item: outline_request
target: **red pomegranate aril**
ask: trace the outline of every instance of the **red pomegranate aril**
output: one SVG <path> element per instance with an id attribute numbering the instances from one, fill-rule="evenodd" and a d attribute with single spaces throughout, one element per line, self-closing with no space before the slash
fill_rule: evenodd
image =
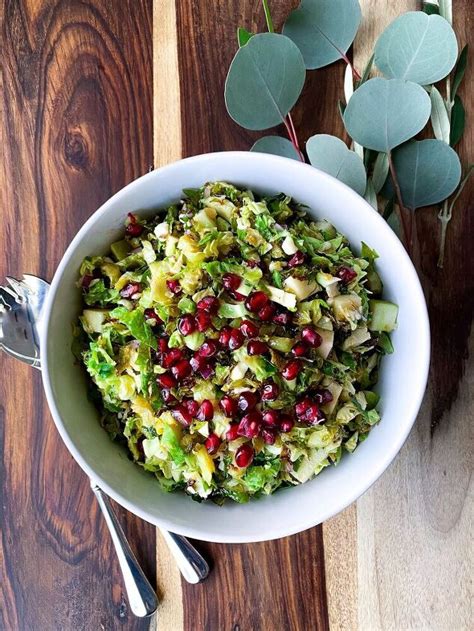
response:
<path id="1" fill-rule="evenodd" d="M 132 237 L 137 237 L 141 235 L 144 229 L 144 228 L 141 224 L 137 223 L 136 224 L 136 219 L 134 223 L 130 223 L 127 225 L 125 230 L 127 235 L 131 236 Z"/>
<path id="2" fill-rule="evenodd" d="M 129 283 L 120 291 L 120 295 L 124 298 L 131 298 L 132 296 L 141 292 L 141 287 L 140 283 Z"/>
<path id="3" fill-rule="evenodd" d="M 226 348 L 229 346 L 229 342 L 232 329 L 227 326 L 220 330 L 219 338 L 219 342 L 222 346 Z"/>
<path id="4" fill-rule="evenodd" d="M 181 317 L 178 321 L 178 329 L 180 333 L 184 336 L 189 335 L 196 331 L 197 326 L 196 319 L 190 313 Z"/>
<path id="5" fill-rule="evenodd" d="M 238 399 L 237 404 L 238 409 L 242 412 L 247 412 L 250 410 L 254 409 L 258 402 L 258 396 L 254 393 L 250 391 L 245 391 L 240 394 Z"/>
<path id="6" fill-rule="evenodd" d="M 331 392 L 327 389 L 321 389 L 316 392 L 315 397 L 316 402 L 320 405 L 324 405 L 331 402 L 333 400 L 333 396 Z"/>
<path id="7" fill-rule="evenodd" d="M 344 284 L 348 284 L 357 277 L 357 272 L 351 268 L 346 266 L 341 266 L 337 272 L 337 277 L 341 279 L 341 280 Z"/>
<path id="8" fill-rule="evenodd" d="M 263 307 L 258 311 L 258 316 L 262 321 L 266 321 L 267 322 L 272 320 L 275 314 L 276 310 L 275 306 L 273 304 L 269 303 Z"/>
<path id="9" fill-rule="evenodd" d="M 187 377 L 191 374 L 192 370 L 191 364 L 188 360 L 184 359 L 179 361 L 176 365 L 172 366 L 171 371 L 177 380 L 180 381 Z"/>
<path id="10" fill-rule="evenodd" d="M 258 340 L 251 340 L 248 342 L 247 349 L 248 355 L 252 356 L 255 355 L 262 355 L 268 353 L 269 349 L 266 343 Z"/>
<path id="11" fill-rule="evenodd" d="M 229 339 L 228 346 L 231 351 L 235 350 L 241 347 L 244 341 L 243 335 L 239 329 L 233 328 L 231 331 Z"/>
<path id="12" fill-rule="evenodd" d="M 212 321 L 210 313 L 203 311 L 199 311 L 196 316 L 195 319 L 197 323 L 197 327 L 200 332 L 204 332 L 208 330 L 212 325 Z"/>
<path id="13" fill-rule="evenodd" d="M 214 414 L 214 409 L 212 404 L 210 400 L 203 400 L 195 417 L 202 421 L 208 421 L 212 419 Z"/>
<path id="14" fill-rule="evenodd" d="M 173 348 L 168 351 L 168 352 L 164 354 L 162 362 L 163 367 L 169 368 L 175 364 L 183 358 L 183 353 L 181 349 Z"/>
<path id="15" fill-rule="evenodd" d="M 165 388 L 161 389 L 161 393 L 163 401 L 166 405 L 170 405 L 177 401 L 176 399 L 170 391 L 169 389 Z"/>
<path id="16" fill-rule="evenodd" d="M 232 296 L 235 300 L 239 302 L 243 302 L 246 298 L 246 296 L 236 291 L 234 291 L 233 293 L 232 291 Z"/>
<path id="17" fill-rule="evenodd" d="M 211 455 L 215 454 L 218 450 L 221 443 L 220 439 L 216 434 L 212 433 L 207 438 L 205 442 L 205 446 L 209 454 Z"/>
<path id="18" fill-rule="evenodd" d="M 237 451 L 235 457 L 235 462 L 239 468 L 245 468 L 249 466 L 252 462 L 254 457 L 254 449 L 247 443 L 240 446 Z"/>
<path id="19" fill-rule="evenodd" d="M 290 259 L 288 262 L 288 267 L 292 268 L 296 266 L 301 265 L 305 260 L 305 256 L 303 252 L 299 251 L 297 251 Z"/>
<path id="20" fill-rule="evenodd" d="M 264 292 L 260 291 L 256 291 L 251 293 L 247 298 L 245 302 L 246 308 L 251 312 L 258 312 L 269 303 L 269 298 Z"/>
<path id="21" fill-rule="evenodd" d="M 167 287 L 173 294 L 177 295 L 181 293 L 182 289 L 178 280 L 167 280 L 166 283 Z"/>
<path id="22" fill-rule="evenodd" d="M 271 382 L 263 385 L 261 397 L 262 401 L 272 401 L 278 398 L 279 392 L 279 387 L 275 383 Z"/>
<path id="23" fill-rule="evenodd" d="M 261 428 L 261 422 L 262 418 L 259 412 L 254 411 L 244 416 L 240 422 L 238 428 L 238 434 L 245 437 L 250 438 L 255 438 L 259 435 Z"/>
<path id="24" fill-rule="evenodd" d="M 263 439 L 265 443 L 271 445 L 275 443 L 276 437 L 276 432 L 273 428 L 264 427 L 261 432 L 262 439 Z"/>
<path id="25" fill-rule="evenodd" d="M 269 410 L 265 411 L 262 417 L 262 421 L 264 425 L 270 426 L 274 426 L 278 425 L 279 419 L 279 415 L 278 411 L 274 410 Z"/>
<path id="26" fill-rule="evenodd" d="M 238 410 L 237 401 L 228 395 L 224 395 L 219 401 L 219 405 L 222 410 L 227 417 L 231 418 L 236 415 Z"/>
<path id="27" fill-rule="evenodd" d="M 243 320 L 240 325 L 240 329 L 243 335 L 247 338 L 254 338 L 258 336 L 259 332 L 259 328 L 256 324 L 249 320 Z"/>
<path id="28" fill-rule="evenodd" d="M 192 416 L 189 412 L 184 405 L 181 405 L 172 410 L 172 414 L 175 419 L 180 423 L 185 426 L 189 426 L 192 422 Z"/>
<path id="29" fill-rule="evenodd" d="M 219 301 L 216 297 L 212 296 L 207 296 L 198 301 L 197 306 L 197 310 L 205 311 L 211 314 L 216 314 L 218 310 L 219 306 Z"/>
<path id="30" fill-rule="evenodd" d="M 300 341 L 295 344 L 292 349 L 292 354 L 296 357 L 302 357 L 308 354 L 309 348 L 307 344 L 303 341 Z"/>
<path id="31" fill-rule="evenodd" d="M 307 326 L 302 329 L 301 336 L 302 340 L 311 347 L 316 348 L 320 346 L 322 342 L 322 338 L 320 334 L 311 327 Z"/>
<path id="32" fill-rule="evenodd" d="M 319 408 L 317 404 L 316 403 L 312 403 L 306 410 L 302 419 L 303 420 L 311 424 L 315 424 L 320 421 L 319 420 Z"/>
<path id="33" fill-rule="evenodd" d="M 239 424 L 240 423 L 231 423 L 226 433 L 226 440 L 230 442 L 231 441 L 236 440 L 239 436 L 238 432 Z"/>
<path id="34" fill-rule="evenodd" d="M 191 415 L 191 416 L 196 417 L 197 414 L 200 406 L 198 402 L 193 399 L 188 399 L 184 401 L 183 400 L 183 404 Z"/>
<path id="35" fill-rule="evenodd" d="M 290 432 L 292 430 L 294 426 L 294 422 L 292 418 L 288 415 L 283 415 L 280 419 L 280 423 L 279 428 L 281 432 L 286 433 Z"/>
<path id="36" fill-rule="evenodd" d="M 232 273 L 225 273 L 222 278 L 222 282 L 225 289 L 229 291 L 236 291 L 240 287 L 242 280 L 240 276 L 236 274 Z"/>
<path id="37" fill-rule="evenodd" d="M 168 349 L 169 348 L 168 343 L 168 339 L 170 338 L 164 337 L 160 337 L 158 341 L 158 349 L 160 353 L 165 353 Z"/>
<path id="38" fill-rule="evenodd" d="M 273 316 L 273 317 L 272 321 L 276 324 L 280 325 L 281 326 L 286 326 L 290 324 L 292 320 L 292 318 L 291 314 L 287 311 L 282 311 L 277 313 Z"/>
<path id="39" fill-rule="evenodd" d="M 211 357 L 215 355 L 217 351 L 218 350 L 217 345 L 213 340 L 209 340 L 209 341 L 204 342 L 198 351 L 198 354 L 202 357 Z"/>
<path id="40" fill-rule="evenodd" d="M 94 281 L 94 276 L 90 274 L 85 274 L 82 279 L 81 284 L 84 289 L 88 289 L 92 281 L 93 279 Z"/>
<path id="41" fill-rule="evenodd" d="M 300 371 L 302 367 L 300 362 L 297 360 L 293 360 L 288 362 L 282 372 L 282 376 L 287 380 L 295 380 Z"/>
<path id="42" fill-rule="evenodd" d="M 149 323 L 151 326 L 155 326 L 163 323 L 160 317 L 156 314 L 155 310 L 151 308 L 148 308 L 144 310 L 144 315 L 146 320 L 149 321 L 153 321 Z"/>
<path id="43" fill-rule="evenodd" d="M 259 267 L 259 261 L 252 259 L 246 261 L 246 265 L 251 268 Z"/>
<path id="44" fill-rule="evenodd" d="M 196 372 L 200 370 L 203 368 L 206 362 L 205 358 L 202 357 L 196 352 L 193 357 L 189 360 L 189 362 L 193 371 Z"/>
<path id="45" fill-rule="evenodd" d="M 177 383 L 175 377 L 169 373 L 165 373 L 158 376 L 157 379 L 158 384 L 164 388 L 171 388 L 176 387 Z"/>
<path id="46" fill-rule="evenodd" d="M 208 362 L 205 362 L 203 366 L 201 367 L 200 372 L 202 378 L 207 380 L 208 379 L 214 374 L 215 370 L 214 366 Z"/>
<path id="47" fill-rule="evenodd" d="M 307 398 L 305 398 L 297 403 L 295 406 L 295 412 L 297 417 L 300 418 L 304 417 L 305 414 L 307 410 L 311 404 L 311 400 Z"/>

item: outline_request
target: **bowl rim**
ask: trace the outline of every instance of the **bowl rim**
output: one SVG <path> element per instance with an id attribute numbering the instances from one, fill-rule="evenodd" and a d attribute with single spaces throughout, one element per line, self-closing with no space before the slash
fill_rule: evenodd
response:
<path id="1" fill-rule="evenodd" d="M 404 429 L 397 434 L 397 438 L 377 461 L 378 466 L 373 468 L 365 478 L 363 484 L 353 485 L 352 492 L 336 511 L 332 509 L 323 510 L 315 522 L 314 517 L 307 516 L 295 527 L 274 526 L 271 533 L 260 536 L 244 535 L 210 535 L 191 525 L 177 525 L 167 518 L 156 517 L 127 499 L 100 476 L 96 474 L 83 457 L 70 437 L 56 405 L 49 374 L 48 347 L 47 343 L 49 324 L 57 291 L 63 275 L 76 248 L 92 225 L 113 206 L 120 197 L 143 181 L 156 177 L 157 173 L 170 172 L 180 167 L 183 162 L 191 164 L 223 157 L 260 162 L 292 164 L 292 168 L 306 169 L 311 175 L 317 170 L 319 177 L 328 181 L 332 187 L 342 187 L 357 199 L 357 204 L 364 202 L 369 210 L 373 208 L 354 191 L 335 178 L 308 164 L 275 155 L 244 151 L 223 151 L 202 154 L 182 159 L 158 168 L 132 181 L 109 198 L 89 217 L 76 234 L 65 251 L 56 269 L 46 301 L 40 336 L 40 348 L 45 350 L 41 354 L 43 386 L 50 411 L 57 429 L 68 450 L 84 472 L 112 498 L 129 511 L 155 526 L 200 540 L 221 543 L 247 543 L 271 540 L 295 534 L 315 526 L 344 510 L 368 490 L 378 479 L 389 466 L 398 454 L 410 433 L 419 411 L 425 392 L 428 378 L 430 362 L 430 329 L 428 312 L 422 287 L 415 268 L 403 245 L 395 236 L 394 247 L 398 250 L 397 257 L 403 257 L 411 270 L 413 298 L 420 306 L 423 356 L 420 363 L 422 372 L 418 391 L 413 398 L 405 416 L 409 421 L 405 423 Z M 384 219 L 375 211 L 370 217 L 385 230 L 390 229 Z"/>

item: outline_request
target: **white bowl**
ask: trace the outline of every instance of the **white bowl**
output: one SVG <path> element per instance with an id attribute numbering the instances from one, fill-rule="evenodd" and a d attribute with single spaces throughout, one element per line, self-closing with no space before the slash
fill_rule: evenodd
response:
<path id="1" fill-rule="evenodd" d="M 177 533 L 203 540 L 219 542 L 255 542 L 291 535 L 320 523 L 342 510 L 368 489 L 386 469 L 402 446 L 418 413 L 426 385 L 430 354 L 429 324 L 424 297 L 416 272 L 401 243 L 383 219 L 357 194 L 334 178 L 308 165 L 271 155 L 245 152 L 226 152 L 203 155 L 183 160 L 152 172 L 131 183 L 108 200 L 85 224 L 70 244 L 54 276 L 46 307 L 45 322 L 41 343 L 44 385 L 49 405 L 58 430 L 74 458 L 89 476 L 97 481 L 106 492 L 124 507 L 147 521 Z M 183 494 L 162 492 L 155 478 L 130 461 L 121 447 L 113 443 L 99 424 L 96 408 L 87 400 L 85 375 L 71 354 L 71 325 L 80 310 L 80 293 L 76 286 L 80 263 L 86 255 L 106 252 L 110 244 L 122 234 L 125 215 L 133 210 L 144 216 L 179 199 L 184 187 L 198 187 L 206 181 L 222 180 L 263 193 L 286 193 L 310 207 L 310 214 L 331 221 L 345 235 L 356 250 L 364 240 L 381 255 L 377 265 L 385 286 L 384 296 L 399 305 L 399 324 L 393 335 L 395 353 L 383 359 L 379 385 L 382 420 L 353 454 L 345 454 L 338 467 L 329 467 L 312 481 L 242 505 L 227 502 L 222 508 L 210 502 L 198 504 Z"/>

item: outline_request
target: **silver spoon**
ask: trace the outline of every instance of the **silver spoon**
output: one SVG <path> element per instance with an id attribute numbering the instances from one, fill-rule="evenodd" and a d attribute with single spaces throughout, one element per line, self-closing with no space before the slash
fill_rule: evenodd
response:
<path id="1" fill-rule="evenodd" d="M 8 285 L 0 287 L 0 348 L 10 356 L 41 370 L 39 340 L 39 334 L 42 324 L 43 306 L 50 286 L 46 281 L 31 275 L 24 275 L 22 282 L 7 276 Z M 156 595 L 132 551 L 114 512 L 108 497 L 92 479 L 91 487 L 97 499 L 109 529 L 116 551 L 122 572 L 131 610 L 138 617 L 151 616 L 156 609 L 158 604 Z M 206 561 L 184 536 L 161 530 L 162 534 L 185 580 L 196 585 L 209 575 L 209 567 Z"/>

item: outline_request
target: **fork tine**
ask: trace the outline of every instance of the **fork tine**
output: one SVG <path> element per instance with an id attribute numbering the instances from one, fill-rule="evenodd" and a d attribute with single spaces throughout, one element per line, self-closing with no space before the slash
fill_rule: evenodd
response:
<path id="1" fill-rule="evenodd" d="M 7 308 L 11 309 L 18 305 L 18 297 L 10 287 L 0 286 L 0 300 Z"/>
<path id="2" fill-rule="evenodd" d="M 18 297 L 25 298 L 25 291 L 24 287 L 21 282 L 12 277 L 6 276 L 6 279 L 10 286 L 17 295 Z"/>

